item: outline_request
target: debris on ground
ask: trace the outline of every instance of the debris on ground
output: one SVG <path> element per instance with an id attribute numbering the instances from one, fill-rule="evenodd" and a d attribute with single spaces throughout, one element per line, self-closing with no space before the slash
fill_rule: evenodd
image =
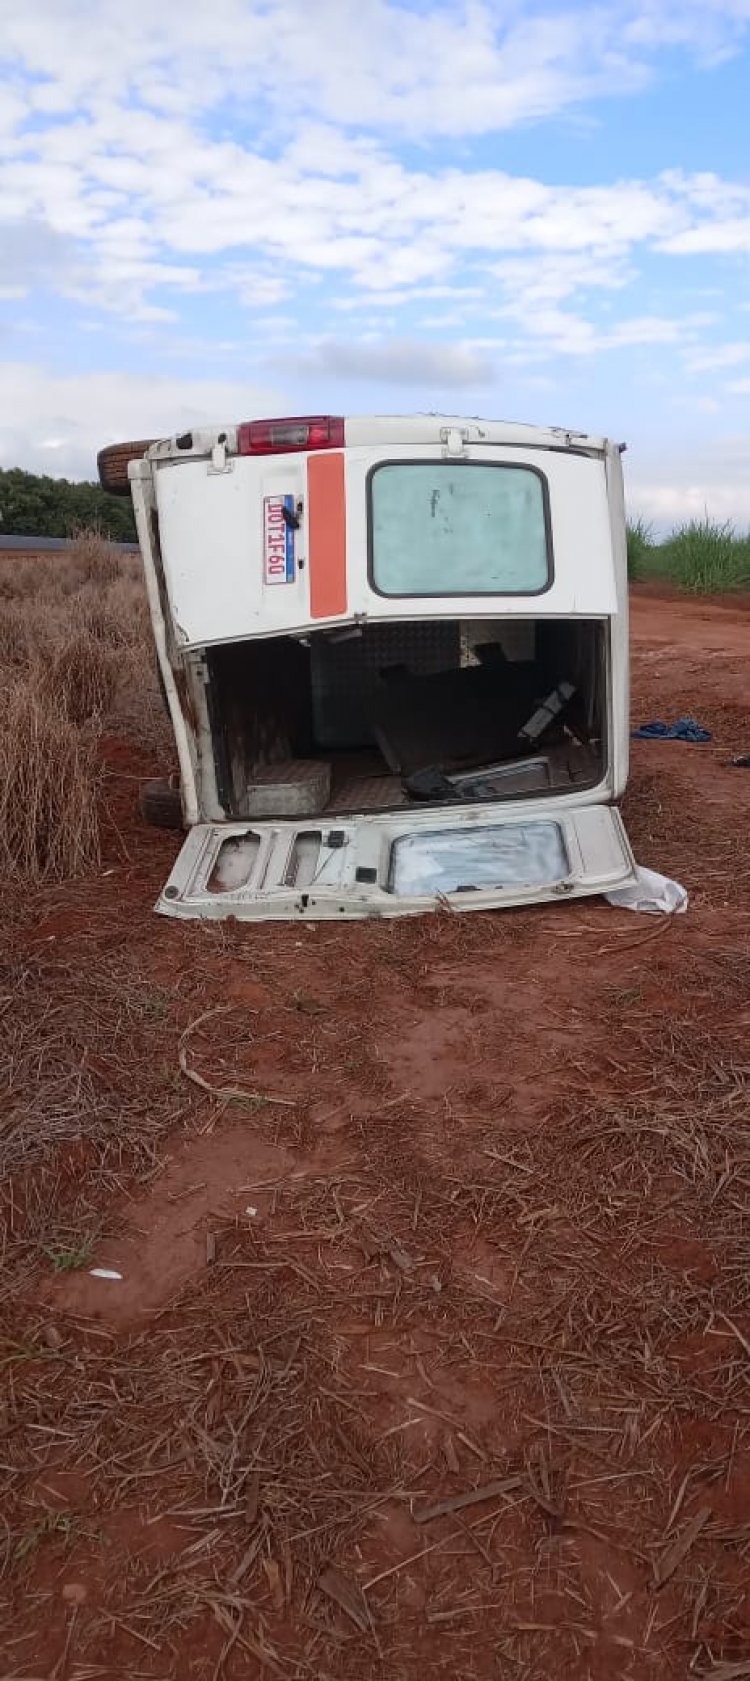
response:
<path id="1" fill-rule="evenodd" d="M 638 866 L 635 882 L 626 888 L 607 893 L 605 897 L 608 903 L 616 908 L 622 908 L 648 914 L 680 914 L 687 910 L 688 896 L 684 887 L 654 871 Z"/>
<path id="2" fill-rule="evenodd" d="M 657 719 L 640 726 L 631 732 L 632 739 L 649 740 L 676 740 L 693 743 L 706 743 L 712 739 L 712 732 L 690 717 L 679 718 L 671 724 Z"/>

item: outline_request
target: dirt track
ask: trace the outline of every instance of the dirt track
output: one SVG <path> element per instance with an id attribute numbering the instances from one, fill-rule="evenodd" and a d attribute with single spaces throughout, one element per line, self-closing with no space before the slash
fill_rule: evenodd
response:
<path id="1" fill-rule="evenodd" d="M 108 1677 L 461 1677 L 590 1681 L 749 1673 L 750 1117 L 746 1090 L 750 911 L 750 774 L 725 762 L 750 747 L 748 614 L 725 606 L 639 597 L 633 605 L 634 718 L 692 713 L 714 731 L 709 746 L 636 742 L 626 820 L 639 859 L 684 881 L 692 898 L 688 917 L 656 923 L 591 902 L 536 911 L 363 926 L 184 927 L 154 918 L 149 908 L 174 856 L 174 840 L 142 830 L 133 815 L 136 779 L 155 768 L 127 741 L 108 742 L 108 854 L 101 881 L 48 891 L 14 917 L 4 1006 L 17 1168 L 7 1227 L 3 1311 L 9 1385 L 3 1454 L 8 1530 L 0 1661 L 13 1676 Z M 212 1096 L 186 1074 L 263 1097 Z M 429 1508 L 482 1488 L 486 1498 L 429 1516 Z M 80 1270 L 53 1272 L 76 1252 L 89 1256 Z M 91 1278 L 93 1264 L 122 1272 L 122 1281 Z"/>

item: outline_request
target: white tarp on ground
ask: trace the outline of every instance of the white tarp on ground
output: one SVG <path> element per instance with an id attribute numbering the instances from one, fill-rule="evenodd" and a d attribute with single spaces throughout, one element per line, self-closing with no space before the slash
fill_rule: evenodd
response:
<path id="1" fill-rule="evenodd" d="M 688 893 L 680 884 L 653 871 L 638 867 L 636 882 L 625 888 L 606 894 L 607 902 L 614 906 L 648 914 L 678 914 L 687 911 Z"/>

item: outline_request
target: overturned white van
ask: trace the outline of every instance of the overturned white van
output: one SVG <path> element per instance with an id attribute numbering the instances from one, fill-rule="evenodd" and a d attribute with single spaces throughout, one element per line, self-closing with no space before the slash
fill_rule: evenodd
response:
<path id="1" fill-rule="evenodd" d="M 129 473 L 160 671 L 176 739 L 186 840 L 156 908 L 169 916 L 301 919 L 387 917 L 444 908 L 468 911 L 612 891 L 633 881 L 635 865 L 616 805 L 628 770 L 628 628 L 626 546 L 620 447 L 600 438 L 560 430 L 429 415 L 388 418 L 312 417 L 200 429 L 153 444 L 113 446 L 99 457 L 102 482 L 115 489 Z"/>

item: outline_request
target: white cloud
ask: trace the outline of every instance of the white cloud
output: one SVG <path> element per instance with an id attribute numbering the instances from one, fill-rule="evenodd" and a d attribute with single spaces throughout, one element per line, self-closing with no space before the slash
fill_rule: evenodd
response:
<path id="1" fill-rule="evenodd" d="M 665 42 L 704 52 L 707 20 L 698 3 L 642 0 L 560 9 L 552 3 L 499 9 L 489 4 L 412 6 L 403 0 L 361 0 L 353 28 L 350 0 L 215 0 L 181 0 L 180 8 L 110 0 L 40 0 L 24 11 L 14 0 L 0 0 L 6 56 L 20 66 L 1 117 L 16 133 L 6 144 L 1 196 L 6 218 L 33 218 L 76 249 L 59 282 L 77 297 L 146 320 L 167 320 L 174 296 L 210 287 L 215 267 L 241 302 L 266 306 L 291 295 L 305 274 L 342 277 L 376 301 L 453 288 L 467 265 L 497 263 L 496 276 L 510 286 L 509 262 L 548 260 L 545 275 L 521 282 L 551 304 L 593 288 L 620 288 L 638 247 L 654 247 L 676 256 L 703 250 L 742 251 L 750 246 L 750 190 L 702 172 L 588 186 L 553 185 L 494 169 L 408 167 L 386 148 L 386 137 L 414 134 L 422 144 L 443 133 L 470 137 L 559 111 L 598 91 L 614 96 L 640 83 Z M 711 38 L 730 51 L 746 19 L 741 0 L 711 6 Z"/>
<path id="2" fill-rule="evenodd" d="M 385 289 L 370 293 L 364 301 L 360 294 L 334 296 L 326 300 L 334 309 L 347 312 L 360 311 L 364 308 L 395 308 L 414 300 L 415 293 L 409 287 Z M 427 300 L 445 300 L 467 308 L 477 307 L 485 297 L 485 286 L 473 285 L 469 286 L 424 283 L 419 285 L 417 297 L 421 305 Z"/>
<path id="3" fill-rule="evenodd" d="M 120 371 L 61 375 L 34 364 L 0 363 L 0 464 L 10 466 L 21 463 L 29 469 L 58 476 L 95 478 L 97 451 L 106 443 L 133 437 L 164 436 L 206 422 L 230 422 L 255 415 L 281 413 L 287 406 L 277 390 L 229 379 L 200 380 L 168 375 L 134 374 Z"/>
<path id="4" fill-rule="evenodd" d="M 115 0 L 64 0 L 39 0 L 26 11 L 5 0 L 0 9 L 6 48 L 43 80 L 35 87 L 35 108 L 51 114 L 93 98 L 103 100 L 136 83 L 145 106 L 174 115 L 208 108 L 218 89 L 230 86 L 239 95 L 250 87 L 283 125 L 292 100 L 296 112 L 329 122 L 392 128 L 417 135 L 483 133 L 563 109 L 592 93 L 638 86 L 646 76 L 639 49 L 627 56 L 620 48 L 622 8 L 582 7 L 561 13 L 551 6 L 498 16 L 495 8 L 478 0 L 452 9 L 436 5 L 429 12 L 390 0 L 361 0 L 354 16 L 349 0 L 320 0 L 313 9 L 303 0 L 217 0 L 208 8 L 199 0 L 182 0 L 179 8 L 152 6 L 148 0 L 131 0 L 126 9 Z"/>
<path id="5" fill-rule="evenodd" d="M 0 286 L 13 289 L 16 295 L 24 295 L 32 284 L 52 278 L 71 264 L 75 253 L 71 242 L 44 221 L 28 218 L 0 224 Z"/>
<path id="6" fill-rule="evenodd" d="M 295 364 L 304 371 L 334 379 L 372 382 L 432 390 L 477 389 L 494 383 L 494 367 L 479 349 L 458 344 L 431 343 L 419 340 L 396 339 L 370 343 L 327 340 L 320 343 L 311 354 Z"/>
<path id="7" fill-rule="evenodd" d="M 709 372 L 718 371 L 736 366 L 750 360 L 750 341 L 732 341 L 727 343 L 699 349 L 686 357 L 685 365 L 689 372 Z"/>
<path id="8" fill-rule="evenodd" d="M 750 484 L 746 465 L 750 457 L 750 435 L 724 435 L 684 449 L 666 448 L 649 460 L 641 453 L 626 457 L 627 502 L 632 515 L 642 514 L 662 530 L 688 519 L 709 517 L 719 521 L 729 520 L 741 527 L 750 527 Z"/>
<path id="9" fill-rule="evenodd" d="M 565 110 L 601 93 L 617 96 L 644 86 L 662 49 L 676 45 L 710 59 L 733 49 L 747 22 L 747 8 L 730 0 L 707 7 L 694 0 L 614 0 L 609 4 L 529 4 L 499 7 L 488 0 L 425 7 L 398 0 L 360 0 L 354 14 L 349 0 L 243 0 L 181 0 L 180 6 L 153 6 L 150 0 L 96 0 L 39 0 L 24 10 L 13 0 L 1 0 L 0 15 L 6 50 L 38 78 L 34 91 L 35 109 L 52 115 L 95 99 L 101 103 L 135 87 L 145 108 L 178 117 L 210 108 L 218 93 L 229 88 L 238 99 L 250 90 L 279 126 L 288 125 L 289 111 L 318 122 L 387 129 L 416 136 L 482 134 Z"/>
<path id="10" fill-rule="evenodd" d="M 46 281 L 84 310 L 93 332 L 96 308 L 108 310 L 158 370 L 179 354 L 209 368 L 214 330 L 216 363 L 237 351 L 232 380 L 108 373 L 68 376 L 36 369 L 6 369 L 0 429 L 3 456 L 62 471 L 92 471 L 95 449 L 109 437 L 173 429 L 197 420 L 286 407 L 276 393 L 243 385 L 236 370 L 291 345 L 285 373 L 398 387 L 408 404 L 426 387 L 471 390 L 507 371 L 519 390 L 578 388 L 585 365 L 592 390 L 599 358 L 623 351 L 611 373 L 621 387 L 661 376 L 673 395 L 659 347 L 678 347 L 688 373 L 743 369 L 737 326 L 712 350 L 689 303 L 663 305 L 645 291 L 633 298 L 647 254 L 682 276 L 694 257 L 742 257 L 750 248 L 750 188 L 705 170 L 608 181 L 607 145 L 587 147 L 588 167 L 602 172 L 593 185 L 560 182 L 552 142 L 546 181 L 491 166 L 493 153 L 472 151 L 472 141 L 551 116 L 578 125 L 585 100 L 628 96 L 657 78 L 664 54 L 680 49 L 706 66 L 737 50 L 750 24 L 750 0 L 361 0 L 239 0 L 180 0 L 180 4 L 111 0 L 0 0 L 6 84 L 0 92 L 2 152 L 0 294 L 13 298 Z M 684 495 L 701 494 L 702 469 L 686 482 L 678 462 L 673 481 Z M 330 327 L 333 309 L 347 316 L 348 334 Z M 738 378 L 728 391 L 743 397 L 748 383 Z M 715 461 L 711 483 L 729 483 Z M 671 494 L 660 477 L 651 499 Z M 450 347 L 433 342 L 443 332 L 456 336 Z"/>
<path id="11" fill-rule="evenodd" d="M 606 351 L 651 345 L 674 345 L 689 339 L 703 320 L 703 316 L 678 318 L 649 315 L 626 317 L 610 327 L 602 327 L 570 309 L 562 308 L 542 282 L 538 290 L 531 288 L 528 295 L 521 289 L 508 288 L 508 302 L 492 313 L 499 319 L 515 323 L 520 330 L 507 357 L 514 364 L 547 359 L 552 353 L 558 356 L 577 357 L 591 356 Z"/>
<path id="12" fill-rule="evenodd" d="M 669 254 L 686 256 L 705 255 L 732 255 L 750 252 L 750 193 L 746 215 L 725 220 L 705 220 L 698 225 L 674 234 L 661 242 L 661 249 Z"/>
<path id="13" fill-rule="evenodd" d="M 132 309 L 154 291 L 187 291 L 210 286 L 214 261 L 227 256 L 221 280 L 249 301 L 255 285 L 263 288 L 265 303 L 276 301 L 301 283 L 302 272 L 345 275 L 360 291 L 392 298 L 418 291 L 449 295 L 465 265 L 538 253 L 547 261 L 547 295 L 558 299 L 574 290 L 623 284 L 628 253 L 686 229 L 698 214 L 689 183 L 622 182 L 606 187 L 555 186 L 494 170 L 414 170 L 376 150 L 347 161 L 346 172 L 335 178 L 293 163 L 288 152 L 272 159 L 234 143 L 192 137 L 169 118 L 149 119 L 140 137 L 108 114 L 98 116 L 95 133 L 77 124 L 66 136 L 67 160 L 57 158 L 58 131 L 46 130 L 34 140 L 34 158 L 13 158 L 4 170 L 3 201 L 19 217 L 22 209 L 86 251 L 86 279 L 76 289 L 109 308 Z M 133 165 L 133 184 L 124 206 L 100 202 L 117 146 L 119 163 Z M 566 284 L 552 282 L 553 265 L 558 265 Z"/>
<path id="14" fill-rule="evenodd" d="M 237 265 L 228 269 L 224 268 L 214 285 L 218 284 L 222 290 L 234 291 L 240 303 L 251 309 L 266 309 L 284 301 L 290 294 L 290 283 L 278 275 L 248 266 Z M 212 282 L 208 281 L 206 285 L 210 287 Z"/>
<path id="15" fill-rule="evenodd" d="M 651 50 L 666 47 L 686 47 L 702 63 L 712 65 L 730 55 L 737 47 L 750 19 L 750 8 L 745 0 L 690 0 L 641 0 L 624 26 L 624 45 Z"/>
<path id="16" fill-rule="evenodd" d="M 553 303 L 594 290 L 615 291 L 624 287 L 633 276 L 633 271 L 619 253 L 598 257 L 589 250 L 582 253 L 556 252 L 552 255 L 536 255 L 532 258 L 510 258 L 492 265 L 491 271 L 502 283 L 504 287 L 536 305 Z"/>

